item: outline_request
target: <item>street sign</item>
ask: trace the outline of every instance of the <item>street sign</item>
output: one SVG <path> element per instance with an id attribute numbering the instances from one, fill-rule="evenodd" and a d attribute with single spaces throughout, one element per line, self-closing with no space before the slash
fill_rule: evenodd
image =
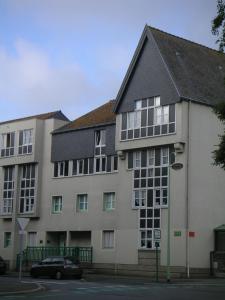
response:
<path id="1" fill-rule="evenodd" d="M 174 236 L 177 237 L 181 237 L 182 234 L 181 231 L 174 231 Z"/>
<path id="2" fill-rule="evenodd" d="M 154 229 L 154 240 L 160 240 L 161 238 L 161 230 L 159 229 Z"/>
<path id="3" fill-rule="evenodd" d="M 23 231 L 25 229 L 28 224 L 30 219 L 28 218 L 17 218 L 17 221 L 21 230 Z"/>

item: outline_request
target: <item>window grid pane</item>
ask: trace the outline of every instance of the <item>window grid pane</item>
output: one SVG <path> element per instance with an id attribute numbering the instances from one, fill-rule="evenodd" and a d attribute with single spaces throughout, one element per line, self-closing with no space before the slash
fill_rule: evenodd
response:
<path id="1" fill-rule="evenodd" d="M 123 114 L 123 121 L 126 120 L 126 127 L 123 122 L 121 126 L 121 140 L 137 139 L 139 138 L 171 134 L 175 133 L 175 121 L 174 104 L 164 106 L 160 106 L 160 97 L 151 98 L 135 101 L 135 111 L 126 113 Z"/>

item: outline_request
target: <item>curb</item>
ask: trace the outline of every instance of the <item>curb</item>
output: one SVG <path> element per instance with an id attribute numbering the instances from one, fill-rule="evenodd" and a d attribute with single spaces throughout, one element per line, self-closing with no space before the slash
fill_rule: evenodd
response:
<path id="1" fill-rule="evenodd" d="M 34 283 L 37 285 L 37 288 L 26 290 L 17 291 L 11 292 L 0 292 L 0 296 L 12 295 L 21 294 L 27 294 L 36 292 L 47 289 L 42 285 L 38 283 Z M 22 282 L 25 283 L 29 283 L 27 282 Z"/>

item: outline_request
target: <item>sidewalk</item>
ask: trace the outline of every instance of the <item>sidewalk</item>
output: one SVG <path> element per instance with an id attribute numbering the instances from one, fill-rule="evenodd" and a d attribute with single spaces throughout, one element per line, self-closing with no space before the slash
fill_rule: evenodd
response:
<path id="1" fill-rule="evenodd" d="M 0 279 L 0 296 L 7 295 L 21 294 L 37 292 L 43 290 L 44 288 L 41 284 L 33 282 L 26 282 L 25 278 L 21 281 L 20 281 L 14 277 L 6 276 L 1 276 Z"/>

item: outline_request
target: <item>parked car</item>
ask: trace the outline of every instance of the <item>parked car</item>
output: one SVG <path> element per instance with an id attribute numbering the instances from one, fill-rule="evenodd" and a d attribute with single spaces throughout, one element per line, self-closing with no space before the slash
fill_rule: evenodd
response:
<path id="1" fill-rule="evenodd" d="M 49 257 L 45 259 L 37 264 L 32 265 L 31 269 L 30 270 L 30 274 L 32 277 L 47 276 L 53 277 L 57 279 L 61 279 L 63 277 L 68 276 L 72 276 L 77 278 L 81 278 L 82 276 L 82 270 L 78 263 L 75 263 L 72 258 L 68 257 L 56 256 L 52 257 Z"/>
<path id="2" fill-rule="evenodd" d="M 0 255 L 0 273 L 1 275 L 6 273 L 7 264 L 6 263 L 2 257 Z"/>

